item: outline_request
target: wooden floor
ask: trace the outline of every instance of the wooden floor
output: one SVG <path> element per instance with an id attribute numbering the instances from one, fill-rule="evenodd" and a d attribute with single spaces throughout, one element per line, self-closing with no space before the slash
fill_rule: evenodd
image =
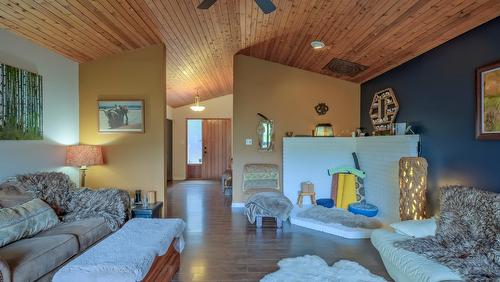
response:
<path id="1" fill-rule="evenodd" d="M 184 219 L 187 224 L 185 235 L 186 246 L 181 256 L 181 268 L 174 281 L 257 281 L 266 274 L 277 270 L 277 262 L 283 258 L 300 256 L 308 254 L 320 256 L 327 261 L 330 265 L 341 259 L 346 259 L 356 261 L 374 273 L 390 279 L 377 252 L 368 240 L 351 240 L 315 231 L 285 223 L 282 231 L 276 230 L 272 221 L 265 221 L 263 229 L 259 230 L 249 224 L 241 208 L 231 208 L 231 197 L 224 196 L 220 189 L 220 183 L 215 181 L 184 181 L 171 183 L 168 188 L 168 200 L 167 211 L 168 217 L 176 217 Z"/>

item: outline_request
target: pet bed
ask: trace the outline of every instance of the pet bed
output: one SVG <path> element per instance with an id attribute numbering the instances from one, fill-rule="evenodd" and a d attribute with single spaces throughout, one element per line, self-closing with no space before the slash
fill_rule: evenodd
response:
<path id="1" fill-rule="evenodd" d="M 295 208 L 292 212 L 290 219 L 292 224 L 331 234 L 351 239 L 356 239 L 369 238 L 373 230 L 380 228 L 384 225 L 377 219 L 360 215 L 356 215 L 342 209 L 334 208 L 326 208 L 321 206 L 317 206 L 306 209 L 301 209 Z"/>

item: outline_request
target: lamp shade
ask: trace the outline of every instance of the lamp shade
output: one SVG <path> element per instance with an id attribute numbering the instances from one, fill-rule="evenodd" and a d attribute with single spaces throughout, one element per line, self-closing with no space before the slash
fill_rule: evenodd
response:
<path id="1" fill-rule="evenodd" d="M 90 166 L 103 164 L 102 150 L 101 146 L 91 145 L 74 145 L 72 146 L 68 146 L 66 152 L 66 165 L 79 167 L 86 166 Z"/>
<path id="2" fill-rule="evenodd" d="M 404 157 L 400 159 L 399 166 L 400 196 L 400 220 L 418 220 L 426 218 L 426 201 L 427 179 L 427 171 L 428 163 L 424 158 L 418 157 Z"/>
<path id="3" fill-rule="evenodd" d="M 314 136 L 321 137 L 329 137 L 334 136 L 333 129 L 332 125 L 328 123 L 321 123 L 316 125 L 314 133 Z"/>

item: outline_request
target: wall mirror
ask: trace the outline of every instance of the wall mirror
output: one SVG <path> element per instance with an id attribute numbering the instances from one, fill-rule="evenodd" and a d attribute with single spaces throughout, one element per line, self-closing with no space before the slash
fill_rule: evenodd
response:
<path id="1" fill-rule="evenodd" d="M 258 126 L 257 131 L 259 142 L 258 141 L 260 151 L 272 151 L 274 147 L 274 122 L 263 115 L 259 113 L 258 115 L 262 118 L 260 119 Z"/>

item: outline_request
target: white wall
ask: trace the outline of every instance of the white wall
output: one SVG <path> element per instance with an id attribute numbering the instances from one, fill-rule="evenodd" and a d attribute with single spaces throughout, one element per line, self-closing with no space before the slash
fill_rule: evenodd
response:
<path id="1" fill-rule="evenodd" d="M 43 81 L 43 119 L 44 141 L 10 141 L 0 140 L 0 182 L 6 178 L 20 173 L 33 172 L 44 170 L 55 170 L 67 172 L 74 181 L 78 181 L 78 169 L 64 167 L 65 153 L 65 145 L 78 143 L 79 137 L 78 67 L 78 63 L 74 62 L 7 31 L 0 29 L 0 62 L 40 74 Z"/>
<path id="2" fill-rule="evenodd" d="M 190 109 L 190 105 L 174 108 L 172 112 L 173 116 L 173 180 L 182 180 L 186 179 L 186 119 L 193 118 L 233 118 L 233 95 L 227 95 L 200 102 L 207 108 L 202 112 L 195 112 Z"/>
<path id="3" fill-rule="evenodd" d="M 359 159 L 361 170 L 365 171 L 367 176 L 364 181 L 366 200 L 379 208 L 378 218 L 387 223 L 399 221 L 399 161 L 401 157 L 414 157 L 418 155 L 418 149 L 419 135 L 409 136 L 383 136 L 352 138 L 348 137 L 320 138 L 295 137 L 283 139 L 283 192 L 292 202 L 296 204 L 301 182 L 310 181 L 314 183 L 317 198 L 330 198 L 331 192 L 331 177 L 327 174 L 328 169 L 345 166 L 354 167 L 352 152 L 356 152 Z M 304 204 L 310 199 L 306 199 Z"/>

